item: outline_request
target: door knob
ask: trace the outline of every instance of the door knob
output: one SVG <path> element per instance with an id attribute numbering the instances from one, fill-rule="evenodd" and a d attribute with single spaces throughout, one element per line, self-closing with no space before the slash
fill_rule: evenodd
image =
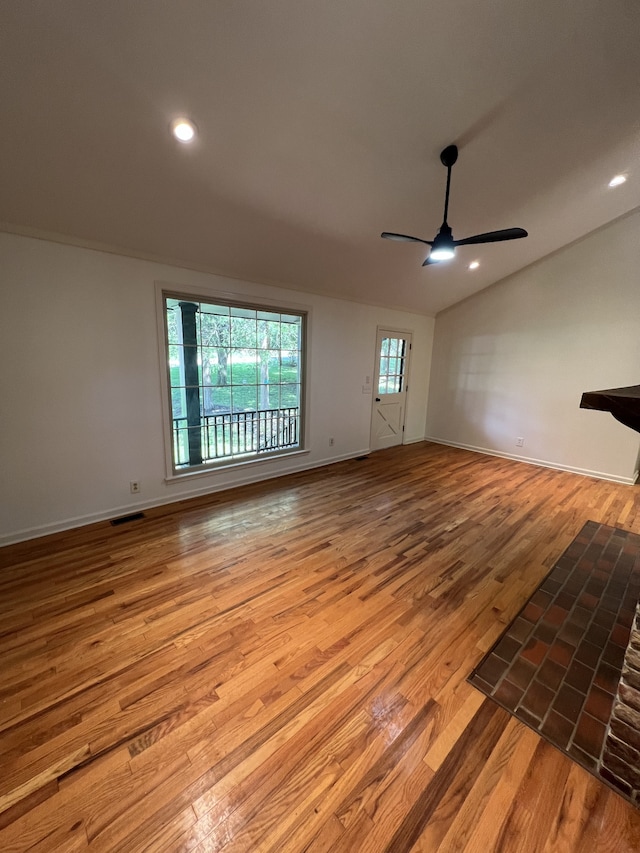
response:
<path id="1" fill-rule="evenodd" d="M 381 400 L 381 398 L 379 397 L 374 398 L 376 399 L 376 402 L 380 402 Z"/>

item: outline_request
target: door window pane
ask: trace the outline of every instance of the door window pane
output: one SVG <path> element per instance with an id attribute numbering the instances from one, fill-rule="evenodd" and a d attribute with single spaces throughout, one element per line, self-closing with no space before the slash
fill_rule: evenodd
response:
<path id="1" fill-rule="evenodd" d="M 380 356 L 378 393 L 383 394 L 399 393 L 403 390 L 404 372 L 404 360 L 406 341 L 401 338 L 386 338 L 382 339 Z"/>

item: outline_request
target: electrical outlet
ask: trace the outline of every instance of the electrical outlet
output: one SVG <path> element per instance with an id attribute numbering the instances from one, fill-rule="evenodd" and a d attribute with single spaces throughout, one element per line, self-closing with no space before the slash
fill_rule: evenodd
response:
<path id="1" fill-rule="evenodd" d="M 138 481 L 130 481 L 130 491 L 132 494 L 136 494 L 140 492 L 140 482 Z"/>
<path id="2" fill-rule="evenodd" d="M 334 439 L 335 438 L 331 437 L 329 439 L 329 446 L 334 446 Z"/>
<path id="3" fill-rule="evenodd" d="M 524 443 L 524 438 L 522 437 L 517 437 L 516 440 L 516 446 L 519 447 L 523 447 Z"/>

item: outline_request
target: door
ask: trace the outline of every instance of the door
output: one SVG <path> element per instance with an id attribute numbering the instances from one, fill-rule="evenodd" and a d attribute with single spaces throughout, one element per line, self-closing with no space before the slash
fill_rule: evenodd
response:
<path id="1" fill-rule="evenodd" d="M 370 445 L 372 451 L 402 444 L 406 403 L 407 383 L 411 345 L 411 333 L 379 328 L 377 336 L 376 353 L 376 366 L 374 378 L 374 399 L 372 408 L 371 437 Z"/>

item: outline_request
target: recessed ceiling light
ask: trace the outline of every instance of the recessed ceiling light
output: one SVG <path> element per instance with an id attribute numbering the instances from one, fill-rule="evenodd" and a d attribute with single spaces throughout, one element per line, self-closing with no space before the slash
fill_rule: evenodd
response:
<path id="1" fill-rule="evenodd" d="M 472 261 L 468 266 L 468 267 L 470 270 L 474 270 L 478 268 L 480 265 L 478 261 Z"/>
<path id="2" fill-rule="evenodd" d="M 626 182 L 627 179 L 625 175 L 621 174 L 618 174 L 611 179 L 608 185 L 610 187 L 616 187 Z"/>
<path id="3" fill-rule="evenodd" d="M 189 143 L 196 137 L 196 128 L 193 122 L 185 118 L 178 118 L 173 121 L 171 125 L 171 130 L 175 138 L 182 143 Z"/>

